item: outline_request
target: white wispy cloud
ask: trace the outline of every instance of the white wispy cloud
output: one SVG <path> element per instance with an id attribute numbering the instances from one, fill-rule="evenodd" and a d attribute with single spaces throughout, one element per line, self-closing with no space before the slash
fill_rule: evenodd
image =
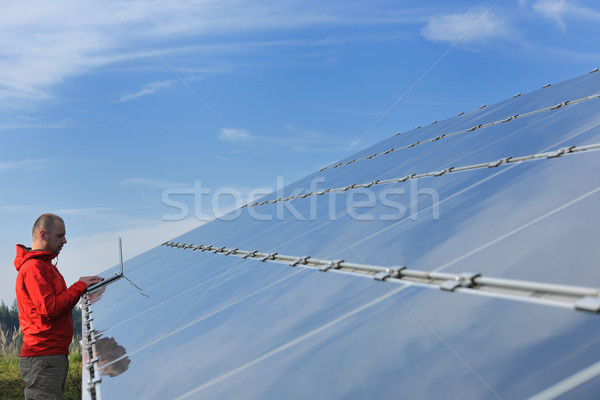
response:
<path id="1" fill-rule="evenodd" d="M 233 162 L 232 161 L 231 159 L 217 154 L 211 153 L 206 153 L 214 157 L 223 161 L 229 162 Z"/>
<path id="2" fill-rule="evenodd" d="M 52 85 L 60 82 L 66 77 L 82 73 L 90 68 L 90 57 L 104 53 L 107 49 L 114 48 L 118 43 L 114 42 L 115 35 L 104 35 L 103 31 L 109 31 L 115 24 L 96 6 L 89 2 L 76 3 L 64 1 L 49 3 L 41 1 L 32 1 L 26 4 L 18 2 L 3 2 L 0 6 L 0 34 L 2 44 L 0 52 L 0 74 L 3 78 L 0 87 L 3 103 L 7 106 L 19 106 L 26 101 L 46 99 L 53 96 L 50 92 Z M 15 100 L 19 100 L 17 104 L 11 103 Z"/>
<path id="3" fill-rule="evenodd" d="M 0 82 L 0 98 L 8 97 L 26 100 L 28 99 L 41 100 L 48 100 L 54 97 L 48 93 L 42 91 L 26 85 L 26 84 L 17 82 L 13 82 L 6 80 L 2 79 Z"/>
<path id="4" fill-rule="evenodd" d="M 287 123 L 284 127 L 284 132 L 280 135 L 274 138 L 270 138 L 267 140 L 287 146 L 291 149 L 298 152 L 308 152 L 321 151 L 330 152 L 338 150 L 346 150 L 356 138 L 335 139 L 336 135 L 328 135 L 313 129 L 300 128 Z"/>
<path id="5" fill-rule="evenodd" d="M 315 130 L 299 128 L 287 123 L 276 135 L 260 135 L 254 134 L 247 130 L 238 128 L 234 129 L 223 128 L 218 132 L 217 137 L 220 140 L 239 145 L 259 143 L 262 148 L 273 146 L 282 147 L 295 152 L 307 152 L 322 151 L 329 152 L 337 150 L 345 149 L 352 143 L 352 139 L 336 139 L 329 135 L 324 134 Z"/>
<path id="6" fill-rule="evenodd" d="M 165 81 L 155 82 L 144 85 L 142 87 L 139 91 L 129 94 L 121 96 L 116 102 L 124 102 L 135 99 L 145 96 L 153 94 L 160 90 L 165 89 L 172 87 L 176 80 L 167 80 Z"/>
<path id="7" fill-rule="evenodd" d="M 532 5 L 532 9 L 544 17 L 555 21 L 562 31 L 566 30 L 566 20 L 587 21 L 600 22 L 600 12 L 596 10 L 583 6 L 573 1 L 563 0 L 537 0 Z"/>
<path id="8" fill-rule="evenodd" d="M 44 169 L 50 161 L 49 159 L 29 159 L 25 160 L 13 161 L 0 162 L 0 171 L 19 170 L 34 171 L 38 171 Z"/>
<path id="9" fill-rule="evenodd" d="M 497 38 L 505 38 L 510 36 L 512 30 L 509 23 L 501 15 L 491 12 L 486 15 L 487 9 L 481 8 L 475 8 L 463 12 L 434 16 L 430 18 L 428 22 L 421 30 L 421 35 L 429 40 L 454 43 L 466 34 L 462 41 L 466 43 L 471 42 L 482 42 Z"/>
<path id="10" fill-rule="evenodd" d="M 566 26 L 563 20 L 563 16 L 567 11 L 567 3 L 563 0 L 541 0 L 543 1 L 538 1 L 533 4 L 533 9 L 545 17 L 552 19 L 558 24 L 560 28 L 564 30 Z"/>
<path id="11" fill-rule="evenodd" d="M 218 133 L 217 138 L 220 140 L 230 142 L 239 142 L 241 138 L 245 141 L 253 137 L 250 132 L 244 129 L 234 129 L 222 128 Z"/>
<path id="12" fill-rule="evenodd" d="M 0 2 L 0 105 L 14 109 L 29 107 L 34 103 L 53 98 L 57 85 L 72 77 L 91 73 L 107 65 L 142 57 L 151 57 L 169 50 L 174 39 L 215 36 L 236 32 L 286 30 L 321 25 L 395 23 L 421 18 L 410 13 L 390 16 L 372 4 L 367 5 L 357 1 L 325 3 L 314 0 L 274 3 L 265 1 L 233 0 L 228 2 L 183 0 L 168 2 L 139 0 L 91 1 L 76 2 L 65 0 L 52 1 L 31 0 L 27 2 Z M 139 92 L 121 97 L 123 102 L 164 88 L 160 85 L 142 88 Z M 150 51 L 145 45 L 154 47 Z"/>

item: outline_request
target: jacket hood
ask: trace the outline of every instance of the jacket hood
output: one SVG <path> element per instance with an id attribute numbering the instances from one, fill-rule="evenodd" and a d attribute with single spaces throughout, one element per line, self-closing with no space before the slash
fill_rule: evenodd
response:
<path id="1" fill-rule="evenodd" d="M 33 250 L 30 248 L 20 244 L 16 246 L 17 253 L 14 262 L 17 271 L 19 271 L 25 262 L 31 259 L 37 259 L 42 261 L 49 262 L 57 256 L 57 254 L 48 251 L 38 250 Z"/>

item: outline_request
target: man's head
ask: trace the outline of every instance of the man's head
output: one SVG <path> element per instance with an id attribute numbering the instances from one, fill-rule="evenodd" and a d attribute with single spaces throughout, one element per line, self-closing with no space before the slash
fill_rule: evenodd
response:
<path id="1" fill-rule="evenodd" d="M 64 244 L 67 244 L 65 225 L 62 218 L 54 214 L 46 213 L 39 217 L 34 224 L 32 232 L 32 249 L 48 251 L 59 254 Z"/>

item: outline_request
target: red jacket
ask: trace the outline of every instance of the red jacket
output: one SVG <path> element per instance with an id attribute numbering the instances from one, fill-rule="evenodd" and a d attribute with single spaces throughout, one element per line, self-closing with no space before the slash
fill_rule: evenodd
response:
<path id="1" fill-rule="evenodd" d="M 18 273 L 16 283 L 16 292 L 21 330 L 24 334 L 23 343 L 20 353 L 21 357 L 68 354 L 69 346 L 72 340 L 73 330 L 72 310 L 88 286 L 80 280 L 68 288 L 63 277 L 51 262 L 58 254 L 46 251 L 32 250 L 22 245 L 17 245 L 17 253 L 14 263 Z"/>

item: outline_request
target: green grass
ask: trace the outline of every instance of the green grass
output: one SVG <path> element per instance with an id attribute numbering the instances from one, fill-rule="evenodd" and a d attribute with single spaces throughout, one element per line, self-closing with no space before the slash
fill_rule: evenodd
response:
<path id="1" fill-rule="evenodd" d="M 0 355 L 0 399 L 4 400 L 7 399 L 23 399 L 23 395 L 24 385 L 21 379 L 19 371 L 18 359 L 13 356 Z"/>
<path id="2" fill-rule="evenodd" d="M 5 332 L 0 329 L 0 400 L 23 399 L 25 387 L 20 375 L 18 355 L 22 339 L 22 335 L 19 331 L 11 332 Z M 74 338 L 69 355 L 69 370 L 62 399 L 67 400 L 81 399 L 81 351 L 79 346 L 74 345 L 79 343 L 77 338 Z"/>

